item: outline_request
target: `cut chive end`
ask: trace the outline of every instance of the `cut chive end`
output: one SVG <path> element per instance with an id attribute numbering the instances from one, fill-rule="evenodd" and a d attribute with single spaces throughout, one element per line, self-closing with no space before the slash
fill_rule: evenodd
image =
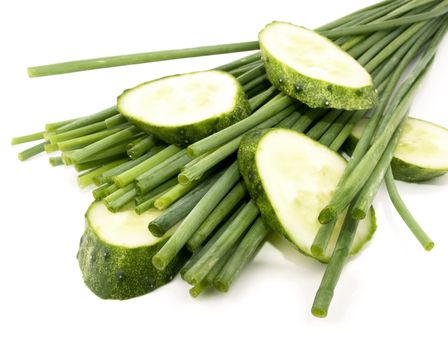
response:
<path id="1" fill-rule="evenodd" d="M 351 213 L 352 217 L 357 220 L 363 220 L 366 216 L 366 212 L 363 210 L 359 208 L 354 208 Z"/>
<path id="2" fill-rule="evenodd" d="M 319 222 L 322 224 L 326 224 L 336 219 L 337 215 L 336 209 L 335 208 L 331 206 L 327 206 L 321 211 L 318 217 Z"/>

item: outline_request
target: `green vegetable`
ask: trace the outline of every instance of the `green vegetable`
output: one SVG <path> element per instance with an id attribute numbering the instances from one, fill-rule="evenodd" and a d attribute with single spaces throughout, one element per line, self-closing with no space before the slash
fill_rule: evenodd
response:
<path id="1" fill-rule="evenodd" d="M 165 142 L 182 146 L 188 145 L 214 133 L 250 115 L 250 106 L 241 86 L 233 76 L 221 71 L 204 71 L 187 74 L 172 76 L 144 83 L 126 91 L 118 97 L 117 106 L 121 114 L 141 129 L 153 134 Z"/>
<path id="2" fill-rule="evenodd" d="M 259 208 L 264 221 L 273 231 L 281 234 L 294 244 L 301 252 L 314 257 L 323 262 L 329 262 L 340 228 L 340 223 L 337 224 L 326 250 L 322 255 L 315 256 L 311 250 L 311 246 L 320 226 L 317 219 L 320 211 L 328 201 L 331 196 L 346 165 L 345 161 L 339 154 L 316 142 L 303 134 L 284 129 L 269 129 L 260 131 L 254 131 L 243 138 L 238 153 L 239 167 L 249 192 Z M 356 235 L 355 242 L 351 249 L 351 254 L 356 254 L 372 236 L 376 228 L 373 208 L 366 219 L 362 221 Z"/>
<path id="3" fill-rule="evenodd" d="M 153 209 L 139 216 L 131 209 L 113 214 L 106 208 L 102 202 L 94 202 L 86 212 L 86 227 L 85 232 L 81 239 L 79 251 L 77 256 L 85 283 L 98 297 L 105 299 L 127 299 L 145 294 L 171 281 L 186 261 L 189 255 L 186 251 L 180 252 L 166 268 L 163 272 L 159 271 L 152 266 L 151 261 L 152 257 L 166 241 L 172 232 L 168 232 L 165 236 L 158 238 L 151 235 L 146 228 L 147 222 L 159 216 L 161 212 Z"/>
<path id="4" fill-rule="evenodd" d="M 420 119 L 412 118 L 407 118 L 405 125 L 397 146 L 394 152 L 394 156 L 391 163 L 394 178 L 402 181 L 413 182 L 425 181 L 444 174 L 448 171 L 448 129 Z M 368 122 L 368 118 L 363 118 L 356 124 L 344 146 L 347 152 L 352 153 Z"/>
<path id="5" fill-rule="evenodd" d="M 269 24 L 260 32 L 259 37 L 261 51 L 264 58 L 267 74 L 271 83 L 284 92 L 313 108 L 321 107 L 353 110 L 354 109 L 369 109 L 377 103 L 377 97 L 371 76 L 357 61 L 329 40 L 315 32 L 289 23 L 281 22 L 274 22 Z"/>

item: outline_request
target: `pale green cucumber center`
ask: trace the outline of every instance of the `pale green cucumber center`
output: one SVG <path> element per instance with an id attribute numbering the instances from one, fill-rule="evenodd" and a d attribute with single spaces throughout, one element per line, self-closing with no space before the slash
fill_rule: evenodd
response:
<path id="1" fill-rule="evenodd" d="M 318 219 L 319 212 L 327 205 L 342 174 L 346 164 L 345 160 L 336 153 L 301 134 L 290 131 L 279 129 L 268 133 L 259 141 L 256 157 L 256 164 L 266 192 L 280 222 L 288 233 L 291 240 L 303 250 L 309 253 L 311 245 L 320 226 Z"/>
<path id="2" fill-rule="evenodd" d="M 236 106 L 237 95 L 240 87 L 237 81 L 227 73 L 216 71 L 207 71 L 169 77 L 143 84 L 123 94 L 119 99 L 119 107 L 121 112 L 127 116 L 137 118 L 143 122 L 154 125 L 170 127 L 188 125 L 232 111 Z"/>
<path id="3" fill-rule="evenodd" d="M 439 126 L 423 120 L 412 118 L 408 118 L 406 122 L 398 144 L 394 154 L 395 157 L 407 163 L 424 168 L 433 169 L 448 169 L 448 130 Z M 361 136 L 368 122 L 368 119 L 361 119 L 352 131 L 352 135 L 359 139 Z"/>
<path id="4" fill-rule="evenodd" d="M 152 208 L 140 215 L 136 214 L 134 210 L 127 210 L 115 213 L 110 212 L 102 202 L 95 202 L 89 209 L 87 216 L 88 221 L 90 226 L 99 237 L 101 239 L 107 243 L 113 245 L 128 248 L 134 248 L 144 246 L 150 246 L 156 244 L 162 239 L 152 235 L 148 229 L 148 223 L 160 215 L 162 212 L 154 208 Z M 171 229 L 167 234 L 171 234 Z"/>
<path id="5" fill-rule="evenodd" d="M 274 22 L 266 27 L 261 33 L 260 39 L 264 48 L 275 58 L 299 73 L 308 77 L 328 82 L 337 85 L 356 88 L 372 85 L 372 81 L 368 72 L 352 57 L 336 45 L 326 38 L 313 31 L 289 23 L 279 22 Z"/>

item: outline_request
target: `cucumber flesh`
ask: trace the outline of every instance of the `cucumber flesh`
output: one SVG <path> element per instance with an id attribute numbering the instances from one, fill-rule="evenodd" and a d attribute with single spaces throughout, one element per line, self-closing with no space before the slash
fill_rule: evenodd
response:
<path id="1" fill-rule="evenodd" d="M 327 38 L 311 30 L 285 22 L 271 22 L 259 34 L 260 47 L 263 56 L 268 77 L 272 84 L 289 95 L 299 100 L 313 108 L 319 107 L 345 109 L 349 110 L 366 109 L 373 107 L 377 101 L 377 95 L 370 75 L 356 60 Z"/>
<path id="2" fill-rule="evenodd" d="M 249 103 L 239 82 L 231 75 L 225 72 L 213 70 L 172 76 L 144 83 L 124 92 L 118 98 L 117 106 L 120 113 L 143 130 L 154 134 L 164 141 L 184 146 L 199 140 L 224 128 L 250 115 L 250 108 Z"/>
<path id="3" fill-rule="evenodd" d="M 414 182 L 425 181 L 444 174 L 448 171 L 448 129 L 440 126 L 420 119 L 412 118 L 408 118 L 406 122 L 398 144 L 394 152 L 394 156 L 391 163 L 393 174 L 396 179 L 409 182 Z M 363 118 L 354 127 L 348 140 L 345 145 L 346 152 L 351 153 L 362 134 L 368 122 L 368 118 Z"/>
<path id="4" fill-rule="evenodd" d="M 77 256 L 85 283 L 96 295 L 104 299 L 127 299 L 145 294 L 171 281 L 186 261 L 189 253 L 182 251 L 164 271 L 157 270 L 151 263 L 152 256 L 159 250 L 174 231 L 174 227 L 162 237 L 155 237 L 147 230 L 147 224 L 162 213 L 156 209 L 151 209 L 138 216 L 133 209 L 112 213 L 107 209 L 103 202 L 98 201 L 93 203 L 89 208 L 86 214 L 86 229 L 81 239 L 79 251 Z"/>
<path id="5" fill-rule="evenodd" d="M 320 227 L 318 216 L 320 212 L 328 203 L 336 187 L 346 165 L 346 161 L 337 153 L 302 134 L 294 131 L 283 129 L 269 129 L 252 132 L 243 138 L 238 154 L 238 158 L 240 169 L 251 196 L 255 201 L 260 210 L 263 220 L 273 231 L 281 234 L 296 246 L 303 253 L 312 256 L 311 246 Z M 373 208 L 359 226 L 351 250 L 352 255 L 358 252 L 372 236 L 376 228 Z M 342 216 L 336 226 L 329 244 L 324 255 L 317 258 L 323 262 L 329 262 L 342 222 Z"/>

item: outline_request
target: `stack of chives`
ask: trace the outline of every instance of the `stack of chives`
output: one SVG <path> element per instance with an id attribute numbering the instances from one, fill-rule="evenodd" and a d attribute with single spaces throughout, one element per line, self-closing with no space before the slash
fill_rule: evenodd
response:
<path id="1" fill-rule="evenodd" d="M 361 10 L 321 27 L 317 30 L 333 39 L 362 64 L 372 75 L 381 97 L 380 103 L 374 110 L 351 112 L 338 110 L 312 109 L 275 90 L 268 82 L 259 52 L 219 67 L 237 77 L 249 97 L 253 113 L 248 118 L 197 142 L 184 149 L 158 141 L 153 135 L 144 134 L 111 107 L 89 116 L 48 124 L 45 131 L 13 139 L 13 144 L 41 140 L 45 141 L 20 153 L 19 158 L 24 160 L 44 151 L 61 151 L 61 156 L 49 158 L 52 165 L 73 165 L 80 172 L 79 181 L 81 186 L 92 184 L 99 186 L 92 192 L 96 200 L 103 199 L 111 211 L 117 211 L 133 201 L 138 214 L 154 206 L 167 211 L 148 225 L 151 232 L 158 236 L 163 235 L 169 228 L 182 221 L 177 230 L 154 258 L 153 264 L 162 270 L 185 245 L 195 253 L 182 272 L 183 279 L 192 284 L 191 295 L 196 296 L 207 288 L 214 287 L 220 291 L 227 291 L 244 266 L 255 256 L 268 235 L 257 208 L 248 196 L 237 167 L 236 151 L 243 134 L 258 128 L 283 127 L 302 132 L 334 150 L 340 149 L 358 120 L 364 116 L 370 116 L 369 126 L 357 146 L 332 201 L 319 217 L 322 226 L 313 244 L 312 252 L 318 254 L 325 250 L 336 217 L 349 206 L 349 211 L 314 304 L 313 314 L 325 317 L 337 281 L 359 221 L 370 206 L 380 182 L 385 175 L 389 193 L 400 214 L 427 250 L 434 245 L 408 212 L 395 188 L 389 167 L 390 159 L 413 95 L 435 53 L 436 48 L 446 30 L 448 5 L 440 1 L 387 0 Z M 29 68 L 29 75 L 33 77 L 132 64 L 259 49 L 257 41 L 177 50 L 163 51 L 69 62 Z M 417 63 L 397 93 L 393 93 L 405 71 L 416 58 Z"/>

